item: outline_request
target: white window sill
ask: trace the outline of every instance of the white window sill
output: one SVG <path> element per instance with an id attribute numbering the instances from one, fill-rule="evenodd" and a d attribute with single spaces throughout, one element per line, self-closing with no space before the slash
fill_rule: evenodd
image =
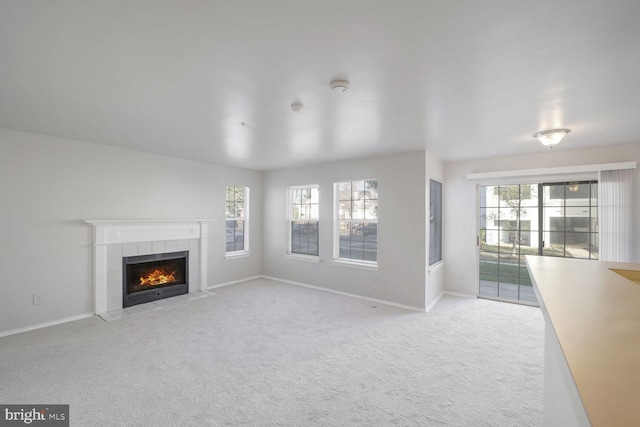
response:
<path id="1" fill-rule="evenodd" d="M 431 272 L 436 270 L 441 267 L 444 263 L 445 262 L 441 260 L 434 264 L 430 266 L 428 266 L 428 273 L 432 273 Z"/>
<path id="2" fill-rule="evenodd" d="M 225 253 L 225 259 L 231 259 L 244 258 L 249 257 L 251 253 L 247 251 L 240 251 L 238 252 L 233 252 Z"/>
<path id="3" fill-rule="evenodd" d="M 300 254 L 284 253 L 285 258 L 290 259 L 304 261 L 308 262 L 319 263 L 321 259 L 317 256 L 306 255 Z"/>
<path id="4" fill-rule="evenodd" d="M 377 263 L 364 262 L 360 262 L 348 260 L 340 259 L 333 259 L 332 264 L 337 266 L 354 268 L 372 271 L 379 271 L 379 267 Z"/>

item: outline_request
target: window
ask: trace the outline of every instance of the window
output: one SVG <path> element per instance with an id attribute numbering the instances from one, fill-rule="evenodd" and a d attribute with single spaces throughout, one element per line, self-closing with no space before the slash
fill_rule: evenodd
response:
<path id="1" fill-rule="evenodd" d="M 249 187 L 229 185 L 226 188 L 226 253 L 248 252 L 248 227 Z"/>
<path id="2" fill-rule="evenodd" d="M 311 185 L 309 186 L 303 186 L 289 187 L 288 192 L 289 207 L 288 211 L 289 235 L 289 254 L 295 254 L 315 256 L 319 255 L 318 235 L 319 215 L 319 190 L 317 185 Z"/>
<path id="3" fill-rule="evenodd" d="M 442 184 L 439 182 L 432 179 L 430 181 L 430 205 L 429 228 L 429 266 L 434 265 L 442 260 Z"/>
<path id="4" fill-rule="evenodd" d="M 339 182 L 334 184 L 335 201 L 334 248 L 334 258 L 368 264 L 377 264 L 378 216 L 378 181 L 373 179 L 353 181 Z"/>

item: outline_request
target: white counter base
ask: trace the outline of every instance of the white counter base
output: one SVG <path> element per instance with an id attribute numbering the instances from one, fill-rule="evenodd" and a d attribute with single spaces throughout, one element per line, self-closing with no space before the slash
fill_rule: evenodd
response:
<path id="1" fill-rule="evenodd" d="M 543 409 L 543 426 L 548 427 L 587 427 L 591 426 L 575 384 L 555 333 L 553 327 L 546 314 L 544 312 L 545 324 L 544 382 Z"/>

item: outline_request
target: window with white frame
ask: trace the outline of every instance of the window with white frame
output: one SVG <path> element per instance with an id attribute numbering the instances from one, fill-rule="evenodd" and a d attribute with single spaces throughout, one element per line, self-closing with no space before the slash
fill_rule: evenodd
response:
<path id="1" fill-rule="evenodd" d="M 305 186 L 293 186 L 288 188 L 288 197 L 289 203 L 288 214 L 289 254 L 293 254 L 315 256 L 319 255 L 318 233 L 319 219 L 319 189 L 317 185 L 309 185 Z"/>
<path id="2" fill-rule="evenodd" d="M 334 183 L 335 205 L 334 246 L 334 258 L 366 264 L 377 264 L 378 218 L 378 181 L 374 178 L 361 180 L 338 182 Z"/>
<path id="3" fill-rule="evenodd" d="M 431 266 L 441 261 L 442 261 L 442 183 L 432 179 L 430 179 L 430 188 L 429 192 L 430 196 L 429 225 L 429 266 Z"/>
<path id="4" fill-rule="evenodd" d="M 231 253 L 248 252 L 248 223 L 249 201 L 249 187 L 233 185 L 226 185 L 226 253 Z"/>

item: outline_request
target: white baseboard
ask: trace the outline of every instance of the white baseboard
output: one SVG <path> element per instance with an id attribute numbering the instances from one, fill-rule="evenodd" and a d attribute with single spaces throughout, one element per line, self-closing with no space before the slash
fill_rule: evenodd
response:
<path id="1" fill-rule="evenodd" d="M 413 311 L 422 312 L 426 312 L 423 308 L 402 304 L 380 299 L 339 291 L 333 289 L 321 287 L 304 283 L 292 281 L 284 279 L 268 276 L 260 276 L 263 278 L 303 287 L 324 291 L 333 293 L 345 296 L 352 297 L 378 303 L 397 307 Z"/>
<path id="2" fill-rule="evenodd" d="M 3 337 L 20 333 L 38 329 L 55 325 L 83 319 L 95 316 L 94 312 L 80 315 L 73 316 L 57 320 L 15 329 L 0 332 L 0 338 Z M 209 287 L 205 291 L 205 292 L 212 289 L 244 282 L 251 280 L 257 279 L 264 276 L 255 276 L 246 278 Z"/>
<path id="3" fill-rule="evenodd" d="M 262 278 L 303 287 L 324 291 L 377 303 L 393 306 L 413 311 L 422 312 L 427 312 L 433 308 L 444 294 L 463 297 L 477 297 L 474 295 L 455 293 L 446 291 L 439 294 L 435 301 L 430 304 L 426 309 L 394 302 L 336 290 L 274 277 L 262 275 L 259 275 L 207 287 L 206 291 Z M 94 313 L 88 313 L 80 315 L 73 316 L 53 321 L 38 324 L 6 331 L 0 332 L 0 338 L 7 336 L 29 331 L 91 317 L 95 315 Z"/>
<path id="4" fill-rule="evenodd" d="M 262 278 L 265 276 L 258 275 L 254 276 L 237 280 L 232 281 L 220 284 L 210 286 L 205 289 L 207 290 L 211 290 L 213 289 L 227 286 L 241 283 L 257 279 Z"/>
<path id="5" fill-rule="evenodd" d="M 0 337 L 3 337 L 20 333 L 38 329 L 56 325 L 69 322 L 83 319 L 95 316 L 93 313 L 87 313 L 81 315 L 73 316 L 53 321 L 38 324 L 6 331 L 0 333 Z"/>
<path id="6" fill-rule="evenodd" d="M 477 298 L 477 295 L 471 294 L 460 293 L 447 291 L 443 291 L 443 294 L 452 296 L 468 298 Z"/>
<path id="7" fill-rule="evenodd" d="M 445 293 L 444 292 L 440 292 L 433 302 L 428 305 L 425 309 L 425 312 L 428 312 L 438 303 Z"/>

